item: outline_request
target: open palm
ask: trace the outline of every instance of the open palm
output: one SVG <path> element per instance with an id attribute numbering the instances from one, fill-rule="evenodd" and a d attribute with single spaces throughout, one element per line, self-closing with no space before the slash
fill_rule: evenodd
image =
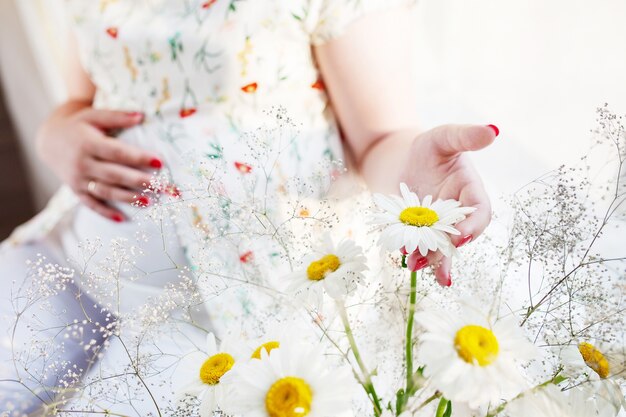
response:
<path id="1" fill-rule="evenodd" d="M 474 207 L 478 209 L 456 227 L 462 234 L 452 237 L 453 244 L 460 246 L 479 236 L 488 225 L 491 219 L 491 204 L 479 176 L 465 152 L 480 150 L 491 144 L 499 132 L 495 126 L 465 125 L 444 125 L 423 133 L 414 140 L 410 152 L 410 161 L 402 173 L 401 181 L 405 183 L 422 198 L 427 195 L 431 195 L 436 199 L 452 199 L 459 200 L 463 206 Z M 427 256 L 430 265 L 436 266 L 435 274 L 439 283 L 447 286 L 451 285 L 450 260 L 439 253 L 432 253 Z M 419 255 L 413 255 L 413 263 Z"/>

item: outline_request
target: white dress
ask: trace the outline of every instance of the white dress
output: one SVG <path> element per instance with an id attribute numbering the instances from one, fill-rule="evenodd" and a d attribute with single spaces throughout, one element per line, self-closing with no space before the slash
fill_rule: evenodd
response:
<path id="1" fill-rule="evenodd" d="M 82 62 L 96 87 L 95 108 L 144 112 L 143 124 L 117 133 L 117 139 L 155 152 L 166 164 L 154 186 L 166 192 L 144 191 L 153 203 L 148 209 L 119 205 L 131 221 L 118 225 L 79 205 L 71 190 L 61 189 L 44 212 L 20 228 L 2 245 L 5 256 L 17 247 L 21 252 L 28 245 L 44 245 L 51 257 L 81 271 L 75 278 L 76 292 L 87 294 L 99 306 L 119 317 L 129 317 L 146 306 L 158 307 L 165 287 L 192 280 L 202 294 L 205 308 L 197 310 L 202 327 L 220 332 L 238 330 L 244 333 L 262 333 L 263 320 L 276 306 L 267 289 L 286 269 L 277 240 L 268 237 L 281 219 L 285 201 L 324 195 L 330 178 L 341 171 L 342 148 L 340 135 L 311 48 L 338 36 L 363 14 L 409 2 L 402 0 L 95 0 L 67 0 L 68 12 L 78 40 Z M 150 415 L 150 402 L 144 398 L 122 410 Z M 182 343 L 173 350 L 179 353 L 195 344 L 199 337 L 189 330 L 189 343 Z M 107 352 L 102 369 L 114 368 L 120 357 Z M 87 390 L 79 401 L 90 402 Z"/>

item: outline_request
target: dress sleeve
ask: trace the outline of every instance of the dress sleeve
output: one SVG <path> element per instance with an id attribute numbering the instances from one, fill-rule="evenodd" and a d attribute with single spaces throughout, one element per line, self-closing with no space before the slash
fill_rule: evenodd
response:
<path id="1" fill-rule="evenodd" d="M 314 21 L 311 33 L 311 43 L 315 45 L 319 45 L 341 36 L 352 23 L 367 14 L 390 9 L 401 6 L 412 7 L 417 3 L 417 0 L 311 0 L 309 12 Z"/>

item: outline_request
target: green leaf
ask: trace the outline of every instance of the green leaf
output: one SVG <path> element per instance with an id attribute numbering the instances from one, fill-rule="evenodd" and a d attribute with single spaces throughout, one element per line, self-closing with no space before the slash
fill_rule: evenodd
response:
<path id="1" fill-rule="evenodd" d="M 423 380 L 424 380 L 423 373 L 424 368 L 423 366 L 419 368 L 413 373 L 412 378 L 413 383 L 411 384 L 410 389 L 407 393 L 407 397 L 412 397 L 416 392 L 422 388 Z"/>
<path id="2" fill-rule="evenodd" d="M 396 415 L 399 415 L 403 410 L 405 403 L 405 395 L 404 388 L 403 390 L 402 388 L 397 391 L 396 396 Z"/>
<path id="3" fill-rule="evenodd" d="M 436 417 L 450 417 L 452 412 L 452 408 L 451 403 L 450 401 L 442 397 L 439 402 L 436 412 Z"/>

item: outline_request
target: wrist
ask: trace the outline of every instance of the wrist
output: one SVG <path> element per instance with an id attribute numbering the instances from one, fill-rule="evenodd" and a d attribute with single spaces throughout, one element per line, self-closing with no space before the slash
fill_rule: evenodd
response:
<path id="1" fill-rule="evenodd" d="M 83 99 L 71 98 L 66 101 L 54 109 L 48 120 L 49 121 L 53 120 L 57 118 L 62 118 L 70 116 L 78 112 L 88 108 L 92 107 L 92 101 Z"/>
<path id="2" fill-rule="evenodd" d="M 414 142 L 419 135 L 419 129 L 407 129 L 388 134 L 375 141 L 364 153 L 361 158 L 358 166 L 361 174 L 371 191 L 389 193 L 396 193 L 400 178 L 410 161 L 410 151 Z"/>

